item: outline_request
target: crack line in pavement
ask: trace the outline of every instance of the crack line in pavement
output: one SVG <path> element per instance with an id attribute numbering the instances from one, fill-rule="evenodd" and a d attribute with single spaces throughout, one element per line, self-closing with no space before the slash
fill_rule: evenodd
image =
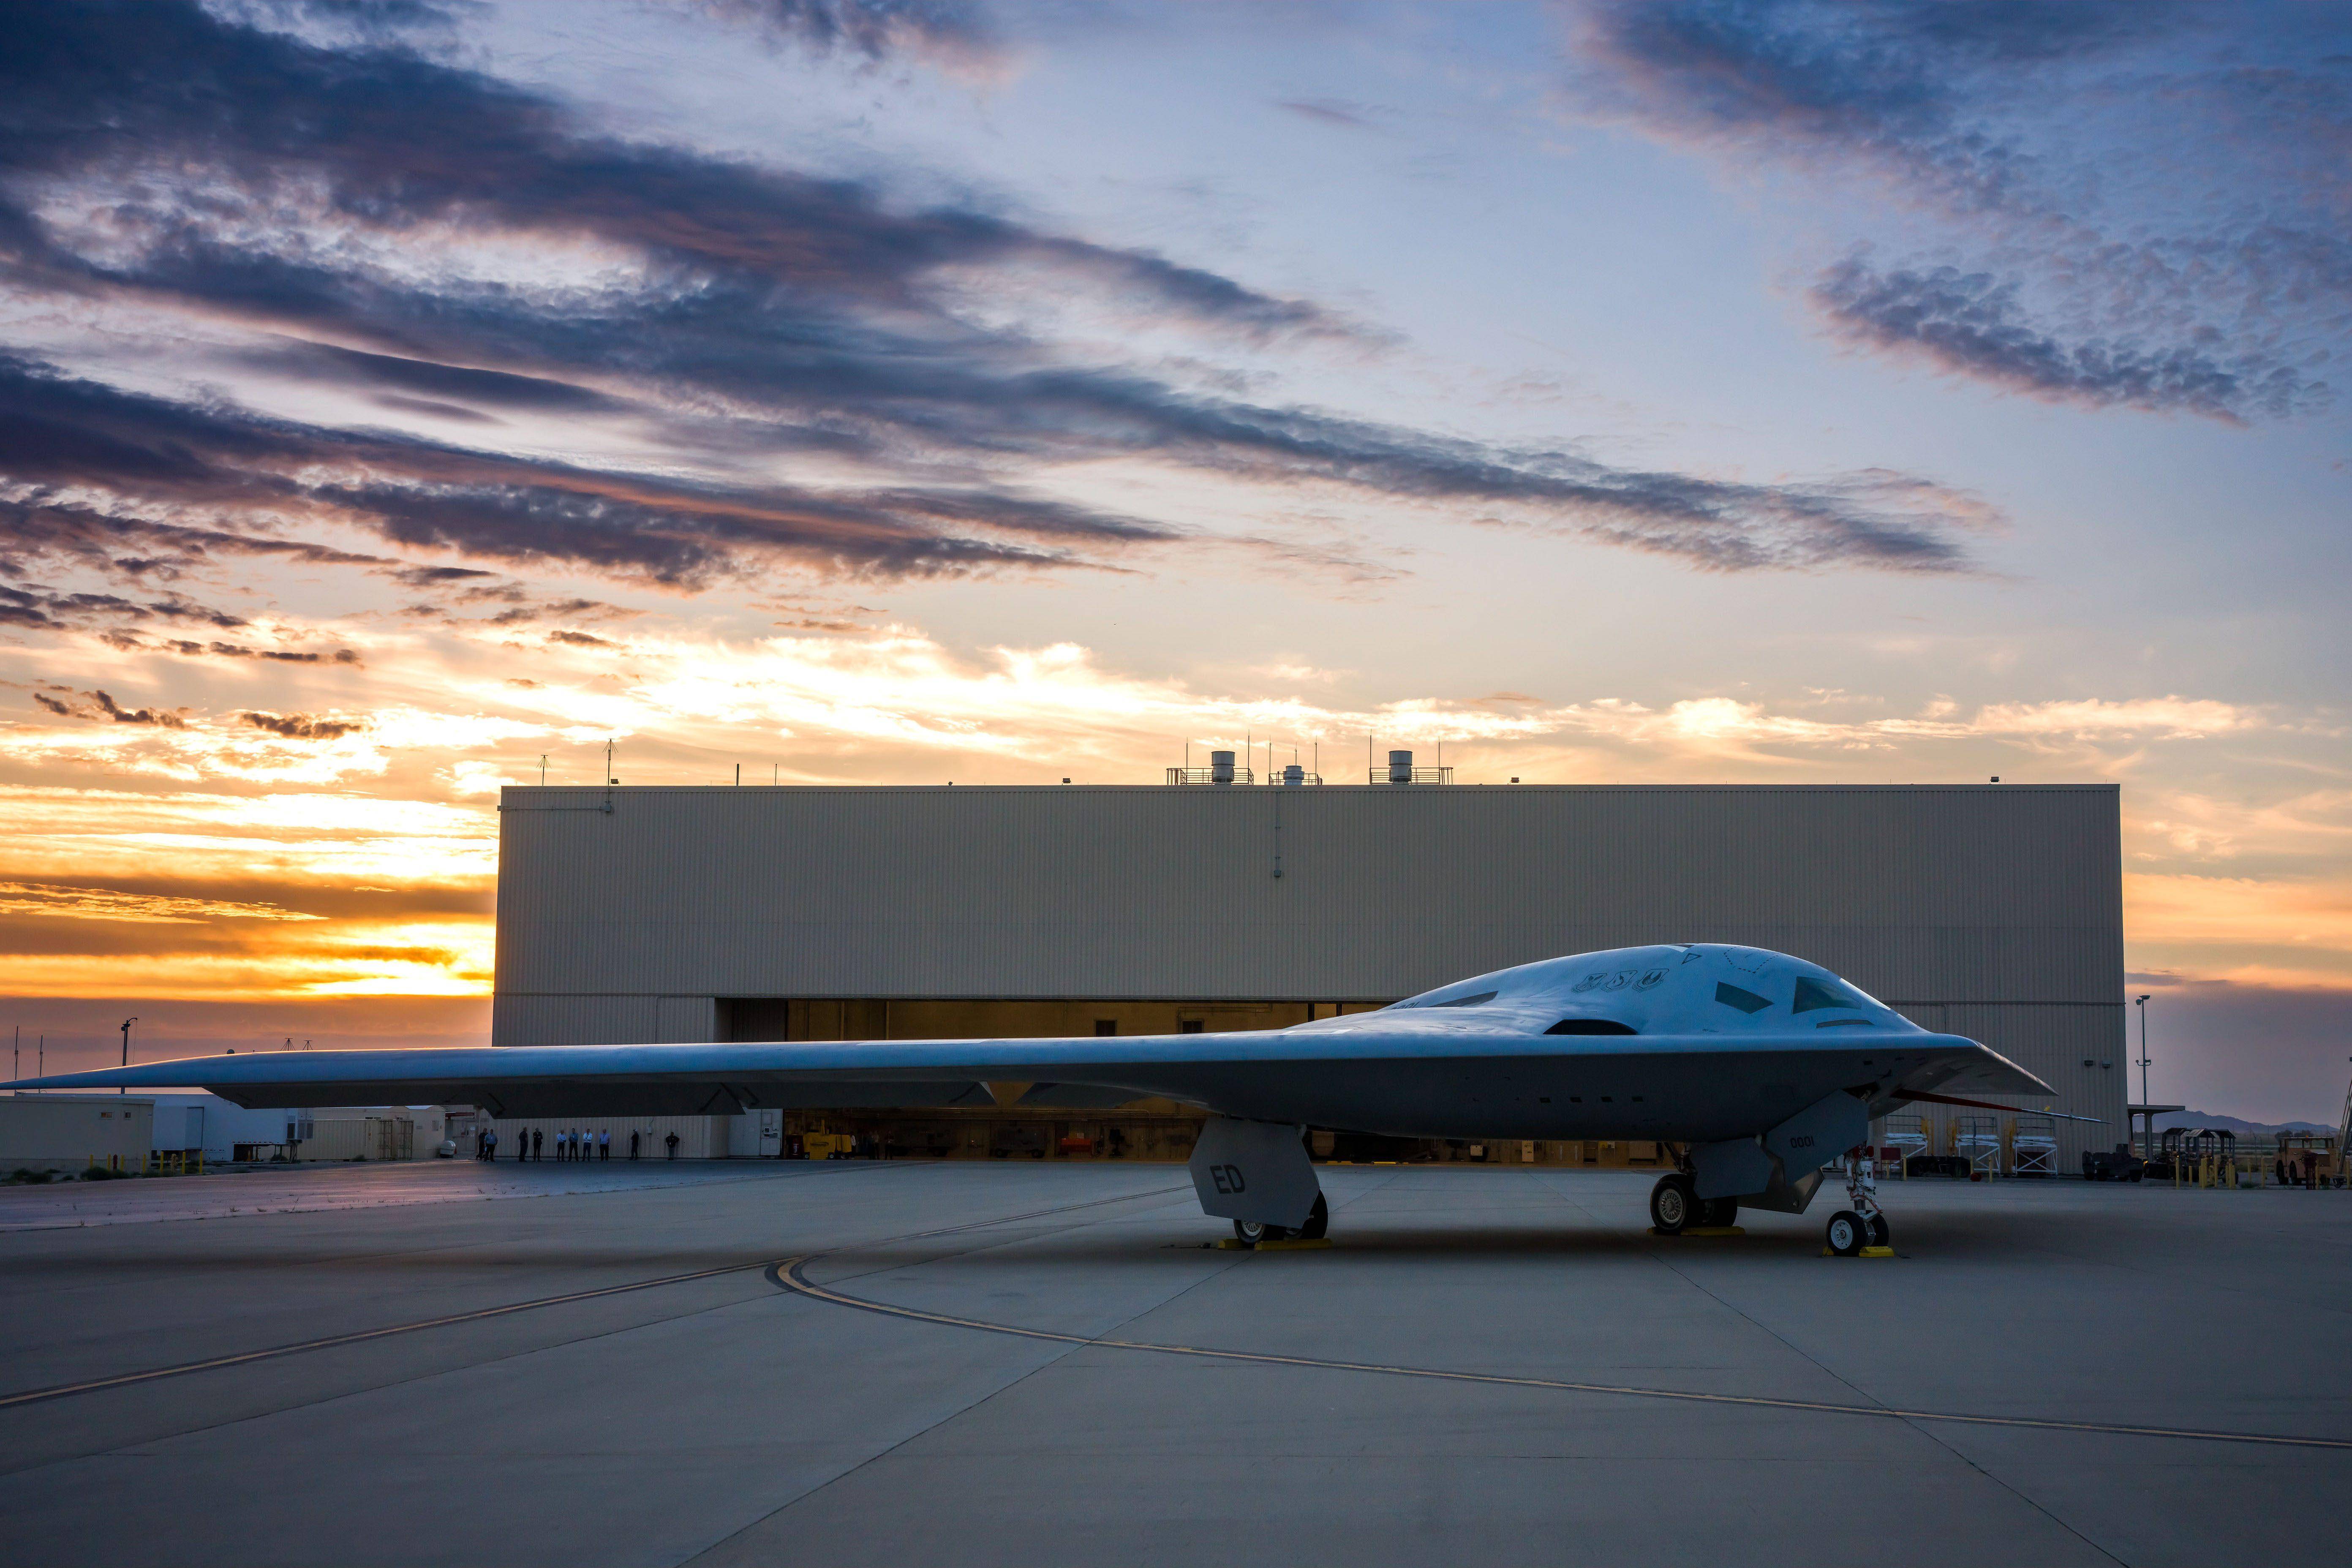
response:
<path id="1" fill-rule="evenodd" d="M 813 1497 L 1001 1396 L 1023 1386 L 1026 1382 L 1056 1366 L 1076 1350 L 1092 1345 L 1118 1345 L 1118 1342 L 1080 1336 L 1038 1335 L 1034 1337 L 1065 1342 L 1068 1347 L 1004 1384 L 979 1394 L 963 1405 L 808 1488 L 682 1561 L 681 1568 L 688 1568 Z M 1234 1253 L 1225 1267 L 1215 1268 L 1167 1297 L 1130 1313 L 1116 1326 L 1123 1326 L 1164 1309 L 1208 1283 L 1223 1279 L 1242 1258 Z M 805 1258 L 781 1259 L 768 1268 L 767 1276 L 772 1282 L 782 1283 L 778 1270 L 852 1248 L 843 1247 Z M 1192 1190 L 1189 1187 L 1171 1187 L 1134 1196 L 1151 1196 Z M 942 1259 L 933 1258 L 917 1265 L 898 1267 L 926 1267 Z M 960 1258 L 972 1256 L 972 1252 L 946 1255 Z M 894 1271 L 886 1267 L 869 1272 L 883 1273 Z M 898 1237 L 892 1241 L 918 1238 Z"/>
<path id="2" fill-rule="evenodd" d="M 767 1278 L 775 1287 L 832 1304 L 911 1321 L 1074 1345 L 1254 1363 L 1655 1400 L 2008 1428 L 2153 1437 L 2352 1452 L 2352 1439 L 2346 1439 L 1969 1414 L 1591 1383 L 1377 1363 L 1076 1335 L 960 1317 L 893 1305 L 840 1293 L 807 1279 L 804 1269 L 844 1247 L 780 1260 L 767 1268 Z"/>
<path id="3" fill-rule="evenodd" d="M 1867 1392 L 1794 1342 L 1694 1277 L 1654 1245 L 1646 1249 L 1654 1260 L 1708 1299 L 1861 1399 L 1873 1399 L 1871 1409 L 1893 1415 Z M 1974 1472 L 2111 1563 L 2122 1561 L 2040 1501 L 2020 1490 L 1940 1435 L 1907 1419 L 1905 1423 Z"/>
<path id="4" fill-rule="evenodd" d="M 772 1260 L 764 1258 L 512 1303 L 171 1365 L 0 1395 L 0 1409 L 43 1402 L 377 1340 L 425 1330 L 493 1319 L 521 1312 L 774 1267 Z M 872 1247 L 923 1238 L 1187 1190 L 1172 1187 L 1045 1209 L 859 1244 Z"/>

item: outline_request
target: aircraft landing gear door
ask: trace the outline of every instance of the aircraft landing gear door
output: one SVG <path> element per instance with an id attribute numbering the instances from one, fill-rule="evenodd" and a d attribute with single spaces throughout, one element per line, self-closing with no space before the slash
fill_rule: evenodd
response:
<path id="1" fill-rule="evenodd" d="M 1212 1118 L 1207 1121 L 1188 1166 L 1204 1213 L 1234 1221 L 1237 1235 L 1246 1241 L 1321 1234 L 1320 1223 L 1328 1211 L 1298 1126 Z"/>
<path id="2" fill-rule="evenodd" d="M 782 1112 L 779 1110 L 761 1110 L 755 1112 L 758 1119 L 758 1155 L 763 1158 L 781 1158 L 783 1154 Z"/>

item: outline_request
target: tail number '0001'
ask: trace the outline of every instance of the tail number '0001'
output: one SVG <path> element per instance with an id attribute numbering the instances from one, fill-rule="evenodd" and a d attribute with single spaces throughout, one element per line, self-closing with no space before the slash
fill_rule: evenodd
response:
<path id="1" fill-rule="evenodd" d="M 1210 1165 L 1209 1171 L 1217 1192 L 1230 1194 L 1244 1193 L 1247 1184 L 1239 1166 L 1229 1164 Z"/>

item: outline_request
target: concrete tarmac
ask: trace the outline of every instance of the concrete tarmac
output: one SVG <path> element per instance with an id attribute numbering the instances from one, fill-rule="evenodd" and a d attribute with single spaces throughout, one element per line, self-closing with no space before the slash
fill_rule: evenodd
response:
<path id="1" fill-rule="evenodd" d="M 1220 1251 L 1179 1167 L 1105 1163 L 863 1163 L 483 1168 L 462 1163 L 77 1186 L 11 1194 L 0 1239 L 0 1564 L 507 1564 L 1421 1563 L 1496 1552 L 1541 1562 L 2200 1563 L 2301 1555 L 2338 1531 L 2352 1463 L 2352 1193 L 2191 1192 L 2068 1183 L 1889 1184 L 1897 1258 L 1819 1257 L 1828 1193 L 1807 1217 L 1743 1215 L 1745 1237 L 1664 1239 L 1645 1233 L 1647 1174 L 1446 1167 L 1323 1167 L 1336 1246 L 1325 1251 Z"/>

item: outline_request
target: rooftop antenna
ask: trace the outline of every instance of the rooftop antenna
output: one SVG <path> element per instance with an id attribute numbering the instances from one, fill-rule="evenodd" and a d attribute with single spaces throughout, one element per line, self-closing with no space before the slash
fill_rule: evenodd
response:
<path id="1" fill-rule="evenodd" d="M 607 779 L 608 787 L 617 784 L 617 780 L 613 777 L 613 763 L 614 742 L 609 738 L 605 747 L 605 775 Z"/>
<path id="2" fill-rule="evenodd" d="M 541 775 L 540 784 L 543 787 L 546 782 L 547 763 L 547 754 L 541 753 L 539 760 Z"/>

